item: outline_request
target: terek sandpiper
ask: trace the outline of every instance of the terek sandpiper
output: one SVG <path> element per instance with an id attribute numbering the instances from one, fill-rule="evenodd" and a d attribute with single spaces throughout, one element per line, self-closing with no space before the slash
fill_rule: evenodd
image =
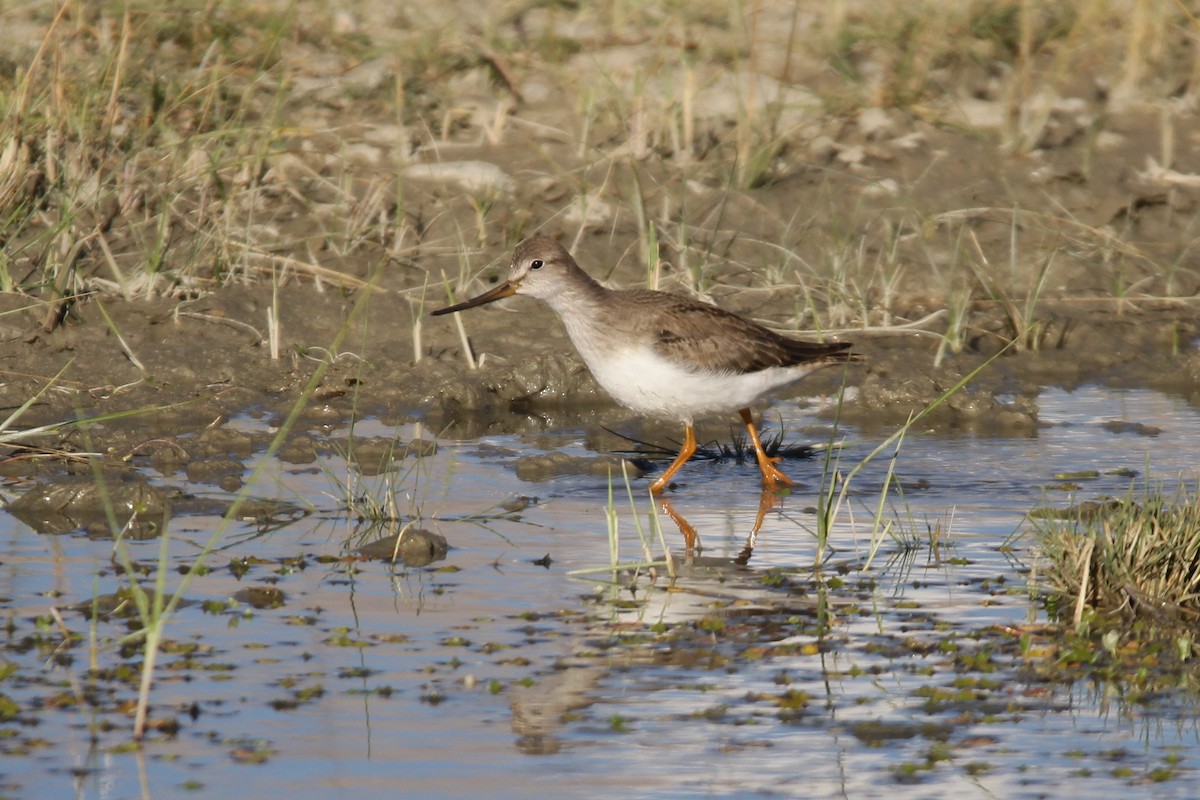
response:
<path id="1" fill-rule="evenodd" d="M 561 318 L 571 340 L 596 380 L 618 403 L 640 414 L 682 422 L 685 426 L 683 447 L 669 467 L 650 487 L 653 493 L 660 493 L 697 449 L 693 421 L 700 414 L 737 411 L 747 428 L 766 488 L 793 482 L 774 466 L 781 459 L 767 455 L 755 428 L 749 406 L 769 393 L 793 384 L 817 368 L 853 360 L 849 342 L 815 343 L 780 335 L 759 324 L 712 305 L 670 293 L 641 289 L 614 290 L 604 287 L 583 271 L 565 248 L 547 236 L 535 236 L 516 248 L 507 280 L 473 299 L 431 312 L 435 316 L 465 310 L 517 294 L 543 299 Z"/>

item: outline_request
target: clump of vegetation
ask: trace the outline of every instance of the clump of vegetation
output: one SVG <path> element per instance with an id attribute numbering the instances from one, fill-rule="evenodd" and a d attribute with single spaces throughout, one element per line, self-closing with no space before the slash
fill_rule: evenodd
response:
<path id="1" fill-rule="evenodd" d="M 1064 619 L 1072 614 L 1076 625 L 1082 620 L 1086 611 L 1127 621 L 1136 620 L 1171 627 L 1193 625 L 1200 616 L 1200 494 L 1181 491 L 1172 498 L 1155 491 L 1138 503 L 1131 497 L 1100 503 L 1083 504 L 1054 518 L 1038 520 L 1042 551 L 1050 563 L 1042 579 L 1048 591 L 1050 609 Z"/>

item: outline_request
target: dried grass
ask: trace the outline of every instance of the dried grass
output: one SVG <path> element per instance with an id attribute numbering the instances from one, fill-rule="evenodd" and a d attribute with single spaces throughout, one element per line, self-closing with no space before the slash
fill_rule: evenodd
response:
<path id="1" fill-rule="evenodd" d="M 175 4 L 168 11 L 65 2 L 52 11 L 30 4 L 0 12 L 0 25 L 14 32 L 0 46 L 0 290 L 40 294 L 50 302 L 47 325 L 74 299 L 96 291 L 130 298 L 193 293 L 233 282 L 296 279 L 354 288 L 380 258 L 400 262 L 417 252 L 428 262 L 404 274 L 404 291 L 416 293 L 461 254 L 501 251 L 533 227 L 552 222 L 610 233 L 660 281 L 676 266 L 691 290 L 795 289 L 797 324 L 891 326 L 897 298 L 916 288 L 970 316 L 961 291 L 971 263 L 939 276 L 933 231 L 952 247 L 960 233 L 945 215 L 934 220 L 902 197 L 886 212 L 847 207 L 840 187 L 814 187 L 812 212 L 779 208 L 756 192 L 801 174 L 821 174 L 813 142 L 836 137 L 864 109 L 892 109 L 933 125 L 953 125 L 962 98 L 982 92 L 1005 110 L 999 147 L 1024 153 L 1041 141 L 1056 97 L 1097 91 L 1164 107 L 1161 170 L 1172 170 L 1174 129 L 1188 104 L 1176 95 L 1200 74 L 1199 26 L 1183 4 L 1130 0 L 908 2 L 601 4 L 499 8 L 467 23 L 453 6 L 364 2 L 338 10 L 313 2 Z M 482 145 L 538 151 L 543 172 L 520 176 L 531 189 L 518 198 L 405 183 L 404 165 L 453 160 L 459 150 Z M 1079 258 L 1112 256 L 1112 270 L 1146 256 L 1106 227 L 1082 245 Z M 1087 227 L 1062 213 L 1022 210 L 1075 237 Z M 564 115 L 532 111 L 537 92 L 557 94 Z M 359 124 L 389 129 L 381 141 L 365 143 L 350 130 Z M 910 193 L 912 186 L 866 185 L 870 191 Z M 345 124 L 324 129 L 311 121 L 332 118 Z"/>
<path id="2" fill-rule="evenodd" d="M 1037 519 L 1041 550 L 1049 565 L 1039 578 L 1060 609 L 1071 608 L 1077 625 L 1087 611 L 1182 625 L 1194 625 L 1200 618 L 1200 494 L 1182 491 L 1171 498 L 1154 492 L 1138 503 L 1133 497 L 1078 507 L 1062 519 Z"/>

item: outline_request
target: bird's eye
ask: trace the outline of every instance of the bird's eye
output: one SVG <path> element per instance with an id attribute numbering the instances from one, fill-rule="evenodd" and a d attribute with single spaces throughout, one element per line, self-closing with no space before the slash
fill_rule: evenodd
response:
<path id="1" fill-rule="evenodd" d="M 539 259 L 536 259 L 530 262 L 530 269 L 535 270 L 540 269 L 543 265 L 543 260 Z"/>

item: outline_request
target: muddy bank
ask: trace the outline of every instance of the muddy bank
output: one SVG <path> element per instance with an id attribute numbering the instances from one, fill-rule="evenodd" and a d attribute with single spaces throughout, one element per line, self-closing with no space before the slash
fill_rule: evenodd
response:
<path id="1" fill-rule="evenodd" d="M 615 428 L 638 437 L 668 441 L 679 435 L 674 424 L 640 420 L 613 404 L 590 378 L 552 311 L 525 297 L 471 313 L 463 320 L 479 367 L 469 367 L 452 320 L 421 321 L 422 358 L 414 364 L 413 325 L 406 304 L 387 291 L 374 292 L 355 310 L 362 296 L 315 292 L 308 286 L 292 286 L 277 295 L 286 346 L 279 359 L 271 359 L 266 343 L 250 332 L 272 299 L 266 287 L 225 288 L 187 306 L 194 314 L 181 315 L 178 301 L 103 302 L 111 328 L 95 303 L 80 303 L 63 328 L 8 345 L 2 362 L 9 378 L 1 391 L 6 408 L 17 407 L 61 370 L 63 375 L 19 419 L 21 429 L 87 419 L 19 442 L 61 452 L 100 452 L 201 482 L 235 489 L 244 459 L 266 444 L 298 402 L 298 421 L 281 454 L 284 459 L 302 464 L 334 446 L 327 435 L 355 418 L 374 417 L 390 424 L 422 420 L 434 434 L 465 437 L 501 432 L 533 433 L 564 428 Z M 1066 300 L 1039 305 L 1039 335 L 1007 350 L 926 420 L 930 428 L 969 428 L 1002 435 L 1031 435 L 1036 429 L 1039 386 L 1073 387 L 1086 383 L 1155 388 L 1200 402 L 1200 358 L 1192 347 L 1200 321 L 1187 305 L 1132 302 L 1118 314 L 1105 305 Z M 933 366 L 944 329 L 936 318 L 921 330 L 840 332 L 864 357 L 864 363 L 817 373 L 781 402 L 833 395 L 843 383 L 850 388 L 841 419 L 869 431 L 884 431 L 902 423 L 997 353 L 1011 334 L 1003 314 L 980 307 L 958 353 Z M 757 298 L 754 316 L 778 323 L 787 298 Z M 225 423 L 244 414 L 264 421 L 250 430 L 232 430 Z M 26 460 L 5 464 L 8 474 L 25 474 L 42 462 Z M 707 425 L 716 439 L 728 434 L 731 420 L 711 419 Z M 10 327 L 34 321 L 35 309 L 4 317 Z M 599 438 L 597 448 L 620 448 L 619 440 Z"/>
<path id="2" fill-rule="evenodd" d="M 495 21 L 496 46 L 482 59 L 437 6 L 424 28 L 391 6 L 371 3 L 326 25 L 402 51 L 415 63 L 363 56 L 351 39 L 325 38 L 319 23 L 278 55 L 282 82 L 227 75 L 230 95 L 252 98 L 228 124 L 254 139 L 225 154 L 188 126 L 188 113 L 169 119 L 113 107 L 130 139 L 128 153 L 98 135 L 92 160 L 53 149 L 69 139 L 32 128 L 13 140 L 46 140 L 46 148 L 10 147 L 15 177 L 28 177 L 8 196 L 21 222 L 2 242 L 13 289 L 0 295 L 0 406 L 12 410 L 37 397 L 13 428 L 89 421 L 21 440 L 57 452 L 102 452 L 131 460 L 151 457 L 198 480 L 233 487 L 237 465 L 300 405 L 283 457 L 303 463 L 352 418 L 427 422 L 432 436 L 617 426 L 639 435 L 673 430 L 636 420 L 605 398 L 583 368 L 552 313 L 523 298 L 462 316 L 466 346 L 453 319 L 428 319 L 429 310 L 490 285 L 520 240 L 536 232 L 560 238 L 593 276 L 617 286 L 648 285 L 700 297 L 788 332 L 823 331 L 854 344 L 864 363 L 815 375 L 794 397 L 831 395 L 844 381 L 852 390 L 841 417 L 868 430 L 894 428 L 1016 338 L 1020 341 L 928 419 L 927 424 L 1026 435 L 1037 429 L 1037 386 L 1099 383 L 1160 388 L 1196 402 L 1200 363 L 1196 354 L 1200 152 L 1182 134 L 1197 127 L 1195 107 L 1168 78 L 1183 59 L 1143 86 L 1113 86 L 1129 65 L 1096 63 L 1053 84 L 1012 88 L 1011 75 L 1065 75 L 1050 49 L 1083 40 L 1052 26 L 1039 63 L 1014 72 L 999 31 L 966 24 L 925 78 L 904 88 L 883 43 L 830 60 L 806 11 L 755 7 L 753 25 L 729 25 L 723 14 L 638 21 L 578 8 L 535 8 Z M 181 43 L 144 54 L 148 63 L 185 65 L 208 56 Z M 267 422 L 252 433 L 224 431 L 241 414 Z M 870 5 L 841 23 L 886 24 Z M 69 223 L 56 216 L 78 196 L 88 198 Z M 19 474 L 37 461 L 0 465 Z M 278 108 L 278 118 L 260 119 L 259 108 Z M 412 47 L 430 37 L 447 49 Z M 329 10 L 305 6 L 314 20 Z"/>

